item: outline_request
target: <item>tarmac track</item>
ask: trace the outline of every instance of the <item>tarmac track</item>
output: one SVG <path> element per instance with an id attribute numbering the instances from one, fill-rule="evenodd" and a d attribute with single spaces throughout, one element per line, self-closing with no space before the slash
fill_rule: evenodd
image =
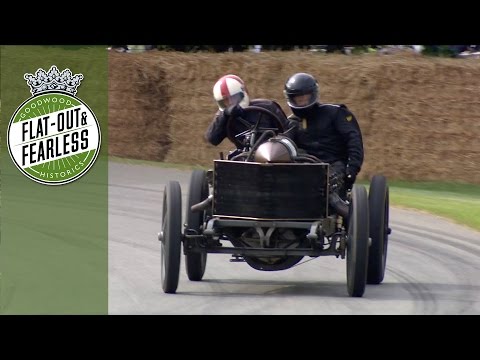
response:
<path id="1" fill-rule="evenodd" d="M 161 227 L 163 189 L 168 180 L 178 180 L 182 189 L 182 205 L 184 210 L 191 171 L 110 162 L 109 169 L 109 314 L 480 314 L 480 233 L 442 218 L 423 213 L 390 207 L 390 226 L 393 231 L 389 238 L 387 269 L 384 281 L 379 285 L 367 285 L 363 298 L 349 298 L 346 285 L 346 261 L 332 257 L 320 257 L 285 271 L 263 272 L 252 269 L 245 263 L 231 263 L 229 255 L 209 254 L 204 280 L 200 282 L 190 282 L 186 275 L 183 256 L 177 294 L 166 294 L 162 291 L 160 275 L 160 244 L 156 239 Z"/>

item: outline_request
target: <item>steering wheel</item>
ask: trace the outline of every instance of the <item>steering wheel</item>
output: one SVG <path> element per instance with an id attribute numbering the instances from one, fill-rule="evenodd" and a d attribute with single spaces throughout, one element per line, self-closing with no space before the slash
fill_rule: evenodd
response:
<path id="1" fill-rule="evenodd" d="M 276 134 L 283 133 L 285 129 L 281 120 L 275 113 L 265 108 L 257 106 L 249 106 L 243 109 L 245 114 L 252 113 L 258 114 L 256 119 L 252 116 L 255 121 L 253 124 L 241 117 L 233 118 L 231 115 L 227 121 L 227 138 L 234 143 L 237 148 L 242 148 L 244 145 L 243 140 L 246 135 L 259 134 L 267 130 L 273 130 Z M 267 119 L 273 119 L 275 123 L 275 127 L 269 128 L 259 127 L 260 122 L 263 117 L 267 117 Z"/>

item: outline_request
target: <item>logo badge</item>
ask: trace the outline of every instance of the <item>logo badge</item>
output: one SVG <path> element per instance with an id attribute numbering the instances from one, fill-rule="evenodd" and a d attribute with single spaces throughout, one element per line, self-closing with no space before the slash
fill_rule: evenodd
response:
<path id="1" fill-rule="evenodd" d="M 307 129 L 307 121 L 304 117 L 302 120 L 302 127 L 303 129 Z"/>
<path id="2" fill-rule="evenodd" d="M 69 68 L 60 72 L 54 64 L 47 73 L 44 69 L 38 69 L 34 74 L 26 73 L 24 78 L 29 86 L 32 97 L 23 102 L 11 117 L 8 129 L 8 147 L 11 158 L 19 170 L 29 178 L 39 183 L 49 185 L 61 185 L 75 181 L 87 173 L 97 159 L 100 150 L 101 140 L 100 126 L 93 111 L 82 100 L 75 96 L 83 78 L 82 74 L 73 75 Z"/>

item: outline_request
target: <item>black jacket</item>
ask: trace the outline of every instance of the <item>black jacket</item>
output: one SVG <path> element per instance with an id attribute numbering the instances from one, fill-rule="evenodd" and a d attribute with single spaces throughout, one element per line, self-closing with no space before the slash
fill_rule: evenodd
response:
<path id="1" fill-rule="evenodd" d="M 355 116 L 347 109 L 345 105 L 337 105 L 316 103 L 307 113 L 301 114 L 306 118 L 301 118 L 297 116 L 290 116 L 289 119 L 298 121 L 293 138 L 298 147 L 326 162 L 331 163 L 338 161 L 342 161 L 357 173 L 361 170 L 364 157 L 363 143 L 361 131 Z"/>
<path id="2" fill-rule="evenodd" d="M 215 115 L 213 120 L 207 129 L 205 135 L 205 139 L 213 145 L 219 145 L 227 136 L 227 118 L 222 111 L 219 110 Z M 295 122 L 288 120 L 280 105 L 274 101 L 266 99 L 254 99 L 250 101 L 250 106 L 255 106 L 262 107 L 276 114 L 283 124 L 285 131 L 291 127 Z M 277 123 L 274 119 L 263 116 L 260 125 L 262 127 L 277 127 Z M 246 130 L 247 130 L 246 126 L 235 120 L 232 127 L 232 131 L 233 135 L 238 134 Z M 244 118 L 253 125 L 257 120 L 260 113 L 251 111 L 245 114 Z M 290 132 L 285 135 L 288 136 Z"/>

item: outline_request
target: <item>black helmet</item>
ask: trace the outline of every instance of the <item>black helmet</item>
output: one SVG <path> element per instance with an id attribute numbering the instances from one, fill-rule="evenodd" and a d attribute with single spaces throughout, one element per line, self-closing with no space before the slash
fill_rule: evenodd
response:
<path id="1" fill-rule="evenodd" d="M 284 95 L 286 96 L 287 102 L 290 107 L 294 109 L 307 109 L 317 102 L 318 96 L 319 86 L 316 80 L 312 75 L 305 73 L 297 73 L 290 77 L 285 84 L 284 91 Z M 309 94 L 311 96 L 303 100 L 302 103 L 299 103 L 299 99 L 296 99 L 297 96 L 305 95 Z"/>

